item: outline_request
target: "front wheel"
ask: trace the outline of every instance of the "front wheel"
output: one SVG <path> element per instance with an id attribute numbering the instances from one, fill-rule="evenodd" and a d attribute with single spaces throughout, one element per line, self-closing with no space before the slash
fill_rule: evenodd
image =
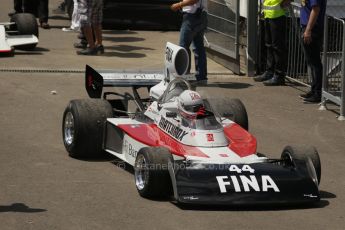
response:
<path id="1" fill-rule="evenodd" d="M 134 167 L 134 171 L 135 183 L 138 193 L 143 197 L 147 198 L 151 198 L 166 197 L 172 193 L 172 186 L 168 168 L 171 166 L 172 158 L 171 153 L 167 149 L 160 147 L 148 147 L 140 150 L 137 155 Z"/>
<path id="2" fill-rule="evenodd" d="M 293 164 L 295 160 L 301 160 L 308 161 L 308 159 L 310 159 L 314 167 L 316 176 L 318 181 L 318 184 L 320 184 L 321 176 L 321 163 L 320 158 L 318 152 L 315 147 L 311 146 L 302 145 L 298 146 L 299 145 L 295 146 L 286 146 L 283 150 L 281 157 L 283 160 L 287 160 Z"/>

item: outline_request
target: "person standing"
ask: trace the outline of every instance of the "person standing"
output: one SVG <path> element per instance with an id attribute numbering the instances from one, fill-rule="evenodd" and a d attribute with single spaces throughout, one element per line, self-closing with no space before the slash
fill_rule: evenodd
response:
<path id="1" fill-rule="evenodd" d="M 191 56 L 190 45 L 193 44 L 193 50 L 195 61 L 195 68 L 196 72 L 195 75 L 198 85 L 207 85 L 207 64 L 206 51 L 204 45 L 204 33 L 207 26 L 207 5 L 206 0 L 183 0 L 171 5 L 171 10 L 175 11 L 182 10 L 183 15 L 183 19 L 180 31 L 179 45 L 187 50 L 190 60 Z M 188 72 L 190 71 L 190 61 L 189 63 Z"/>
<path id="2" fill-rule="evenodd" d="M 300 12 L 300 22 L 302 30 L 303 47 L 307 63 L 310 68 L 311 72 L 311 89 L 308 93 L 300 95 L 301 98 L 303 98 L 305 103 L 317 103 L 321 102 L 322 88 L 322 79 L 323 69 L 321 59 L 321 53 L 323 38 L 324 20 L 326 8 L 327 0 L 302 0 L 301 3 L 302 6 Z"/>
<path id="3" fill-rule="evenodd" d="M 104 48 L 102 44 L 102 29 L 103 7 L 103 0 L 80 0 L 78 5 L 78 9 L 80 16 L 80 23 L 81 29 L 86 38 L 88 45 L 85 49 L 77 51 L 77 55 L 95 55 L 104 53 Z"/>
<path id="4" fill-rule="evenodd" d="M 28 13 L 32 14 L 36 16 L 37 14 L 37 5 L 36 0 L 15 0 L 13 1 L 14 5 L 14 11 L 12 11 L 8 14 L 11 18 L 14 14 L 21 13 Z"/>
<path id="5" fill-rule="evenodd" d="M 49 10 L 48 6 L 49 4 L 49 0 L 36 0 L 34 1 L 38 1 L 37 4 L 38 10 L 37 8 L 39 20 L 41 28 L 46 29 L 50 29 L 50 25 L 48 24 Z"/>
<path id="6" fill-rule="evenodd" d="M 289 4 L 290 4 L 290 0 L 263 0 L 264 27 L 265 29 L 265 43 L 267 56 L 266 61 L 266 70 L 264 74 L 260 76 L 254 78 L 255 81 L 262 82 L 267 86 L 276 86 L 285 84 L 286 66 L 287 57 L 286 44 L 286 12 L 284 8 Z"/>

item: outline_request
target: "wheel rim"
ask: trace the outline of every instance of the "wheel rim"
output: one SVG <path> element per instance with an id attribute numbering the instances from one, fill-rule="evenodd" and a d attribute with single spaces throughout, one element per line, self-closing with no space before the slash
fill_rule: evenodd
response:
<path id="1" fill-rule="evenodd" d="M 71 112 L 67 112 L 65 117 L 64 126 L 64 140 L 67 145 L 71 145 L 73 143 L 74 139 L 74 131 L 75 133 L 74 124 L 74 118 L 72 113 Z"/>
<path id="2" fill-rule="evenodd" d="M 135 180 L 136 186 L 139 190 L 143 190 L 145 187 L 149 177 L 149 173 L 145 157 L 141 154 L 139 154 L 137 159 L 135 167 Z"/>

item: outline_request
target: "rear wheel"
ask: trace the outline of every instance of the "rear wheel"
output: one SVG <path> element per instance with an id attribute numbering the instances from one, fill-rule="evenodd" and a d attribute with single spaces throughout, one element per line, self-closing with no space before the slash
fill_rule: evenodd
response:
<path id="1" fill-rule="evenodd" d="M 172 186 L 170 177 L 168 169 L 169 163 L 173 162 L 171 154 L 167 149 L 160 147 L 148 147 L 140 150 L 137 155 L 134 167 L 134 174 L 136 187 L 140 196 L 147 198 L 152 198 L 165 197 L 169 196 L 172 192 Z"/>
<path id="2" fill-rule="evenodd" d="M 321 163 L 319 155 L 315 147 L 311 146 L 302 145 L 300 146 L 286 146 L 283 151 L 281 157 L 282 159 L 287 160 L 289 160 L 292 164 L 297 158 L 297 160 L 301 160 L 308 161 L 308 157 L 310 159 L 314 167 L 318 182 L 318 184 L 320 184 L 321 176 Z"/>
<path id="3" fill-rule="evenodd" d="M 38 38 L 39 37 L 39 33 L 38 26 L 35 16 L 33 14 L 25 13 L 21 13 L 17 14 L 14 14 L 11 19 L 11 22 L 13 22 L 16 24 L 10 27 L 12 28 L 10 29 L 18 31 L 19 36 L 20 35 L 34 35 Z M 17 49 L 28 50 L 33 50 L 37 45 L 37 43 L 33 44 L 17 46 L 16 47 Z"/>
<path id="4" fill-rule="evenodd" d="M 71 157 L 80 158 L 87 158 L 99 156 L 103 153 L 103 138 L 106 119 L 113 117 L 113 113 L 111 105 L 106 100 L 96 99 L 87 99 L 85 100 L 74 100 L 70 101 L 63 114 L 62 131 L 63 141 L 66 149 Z"/>
<path id="5" fill-rule="evenodd" d="M 206 99 L 206 107 L 210 106 L 215 113 L 222 117 L 224 117 L 233 121 L 238 124 L 247 131 L 249 128 L 247 111 L 244 105 L 241 101 L 240 99 L 228 99 L 212 98 L 208 98 L 210 99 Z"/>

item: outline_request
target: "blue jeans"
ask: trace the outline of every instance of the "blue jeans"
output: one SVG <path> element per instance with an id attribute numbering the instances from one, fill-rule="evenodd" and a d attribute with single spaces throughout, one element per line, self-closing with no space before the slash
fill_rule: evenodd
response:
<path id="1" fill-rule="evenodd" d="M 195 68 L 196 72 L 195 76 L 197 81 L 203 80 L 207 80 L 207 64 L 206 53 L 204 45 L 204 32 L 207 26 L 207 12 L 200 12 L 202 13 L 189 14 L 185 13 L 183 16 L 183 19 L 180 31 L 180 38 L 179 45 L 187 50 L 189 57 L 191 61 L 191 56 L 190 45 L 193 44 L 193 50 L 195 61 Z M 188 73 L 190 70 L 190 62 L 189 62 Z"/>

